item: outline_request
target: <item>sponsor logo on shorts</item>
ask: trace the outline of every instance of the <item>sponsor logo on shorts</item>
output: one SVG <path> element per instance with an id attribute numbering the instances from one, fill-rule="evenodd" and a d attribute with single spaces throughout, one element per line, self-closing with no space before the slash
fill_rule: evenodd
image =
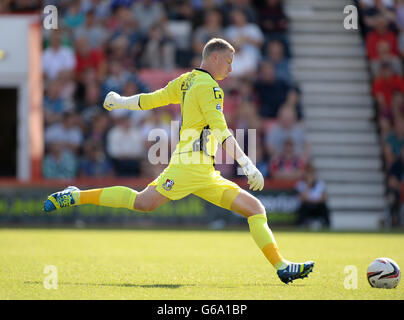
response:
<path id="1" fill-rule="evenodd" d="M 173 185 L 174 185 L 174 181 L 170 179 L 167 179 L 165 183 L 162 184 L 163 189 L 167 190 L 165 191 L 169 191 L 171 190 Z"/>

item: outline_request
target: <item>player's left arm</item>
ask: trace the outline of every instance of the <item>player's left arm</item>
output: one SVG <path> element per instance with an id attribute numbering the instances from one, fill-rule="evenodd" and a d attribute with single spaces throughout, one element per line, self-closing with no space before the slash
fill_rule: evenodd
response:
<path id="1" fill-rule="evenodd" d="M 251 160 L 243 151 L 236 140 L 233 135 L 232 135 L 223 141 L 222 146 L 230 156 L 232 156 L 239 164 L 242 168 L 244 173 L 248 179 L 248 183 L 253 191 L 262 190 L 264 186 L 264 179 L 261 173 Z"/>
<path id="2" fill-rule="evenodd" d="M 232 134 L 228 129 L 226 121 L 223 112 L 223 91 L 218 87 L 213 87 L 205 84 L 198 87 L 198 98 L 202 112 L 216 141 L 220 142 L 225 150 L 239 163 L 248 179 L 248 183 L 250 184 L 250 188 L 254 191 L 263 189 L 264 184 L 264 180 L 261 173 L 249 158 L 242 150 Z"/>

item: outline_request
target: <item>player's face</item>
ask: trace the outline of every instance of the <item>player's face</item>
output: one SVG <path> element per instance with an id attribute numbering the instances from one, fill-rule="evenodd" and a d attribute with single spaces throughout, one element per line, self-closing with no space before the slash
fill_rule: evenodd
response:
<path id="1" fill-rule="evenodd" d="M 232 70 L 232 65 L 234 53 L 232 51 L 228 50 L 224 50 L 224 51 L 218 53 L 217 60 L 217 66 L 216 70 L 217 70 L 215 79 L 217 80 L 221 80 L 225 79 Z"/>

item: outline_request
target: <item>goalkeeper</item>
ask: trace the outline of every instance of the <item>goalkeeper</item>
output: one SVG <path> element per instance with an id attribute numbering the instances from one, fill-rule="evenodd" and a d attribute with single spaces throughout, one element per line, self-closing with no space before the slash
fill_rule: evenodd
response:
<path id="1" fill-rule="evenodd" d="M 126 208 L 137 211 L 150 212 L 169 201 L 181 199 L 189 194 L 193 194 L 221 207 L 237 213 L 247 218 L 251 235 L 262 252 L 277 271 L 279 278 L 286 284 L 296 279 L 306 277 L 313 269 L 314 263 L 310 261 L 303 263 L 293 263 L 286 260 L 280 254 L 274 237 L 268 226 L 265 208 L 257 198 L 241 188 L 235 183 L 224 178 L 214 168 L 213 158 L 219 143 L 239 164 L 248 179 L 248 183 L 253 191 L 262 190 L 264 185 L 264 177 L 242 150 L 228 129 L 223 113 L 223 92 L 216 81 L 225 79 L 232 70 L 232 63 L 235 49 L 224 39 L 213 38 L 203 48 L 201 66 L 169 82 L 166 87 L 151 93 L 124 97 L 114 92 L 108 92 L 103 105 L 109 111 L 115 109 L 147 110 L 171 104 L 180 104 L 182 117 L 179 142 L 166 169 L 141 192 L 122 186 L 118 186 L 87 190 L 80 190 L 75 187 L 69 187 L 64 190 L 50 195 L 44 205 L 44 210 L 48 212 L 65 207 L 84 204 L 91 204 L 119 208 Z"/>

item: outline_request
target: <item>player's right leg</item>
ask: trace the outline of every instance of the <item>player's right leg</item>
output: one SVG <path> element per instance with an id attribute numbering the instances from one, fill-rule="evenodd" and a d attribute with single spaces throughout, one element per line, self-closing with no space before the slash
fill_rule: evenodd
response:
<path id="1" fill-rule="evenodd" d="M 240 190 L 240 192 L 230 205 L 230 210 L 246 217 L 249 225 L 250 232 L 257 245 L 261 250 L 270 263 L 274 266 L 281 281 L 287 284 L 288 283 L 294 280 L 306 277 L 313 269 L 315 263 L 311 261 L 307 261 L 303 263 L 294 263 L 284 259 L 279 252 L 279 249 L 272 232 L 267 223 L 267 218 L 264 206 L 262 204 L 258 199 L 244 190 Z"/>
<path id="2" fill-rule="evenodd" d="M 45 202 L 44 209 L 47 213 L 56 210 L 66 207 L 85 204 L 90 204 L 115 208 L 126 208 L 132 210 L 147 212 L 153 211 L 155 209 L 170 200 L 156 191 L 156 186 L 149 186 L 141 192 L 122 186 L 113 186 L 115 187 L 110 187 L 86 190 L 80 190 L 76 187 L 68 187 L 62 191 L 51 194 Z"/>
<path id="3" fill-rule="evenodd" d="M 264 255 L 277 271 L 279 278 L 285 283 L 291 282 L 295 279 L 306 277 L 308 273 L 312 271 L 314 264 L 311 260 L 303 263 L 293 263 L 283 258 L 280 253 L 273 234 L 267 223 L 267 219 L 265 207 L 262 204 L 255 196 L 240 188 L 237 184 L 222 177 L 217 170 L 214 174 L 210 175 L 211 179 L 208 179 L 203 187 L 198 189 L 194 194 L 216 205 L 241 215 L 247 219 L 251 235 L 258 246 Z"/>

